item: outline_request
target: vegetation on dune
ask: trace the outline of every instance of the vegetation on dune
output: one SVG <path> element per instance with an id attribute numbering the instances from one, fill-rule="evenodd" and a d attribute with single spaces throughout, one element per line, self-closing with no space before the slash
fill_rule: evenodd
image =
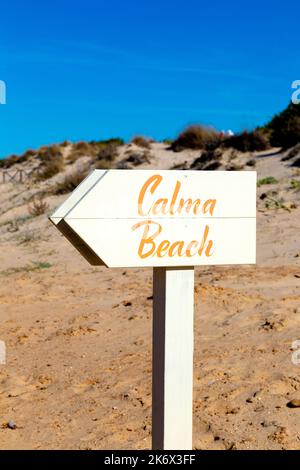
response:
<path id="1" fill-rule="evenodd" d="M 263 131 L 269 139 L 271 145 L 277 147 L 281 147 L 285 149 L 291 148 L 300 142 L 300 105 L 290 103 L 286 109 L 280 113 L 274 116 L 268 124 L 262 128 Z"/>
<path id="2" fill-rule="evenodd" d="M 73 144 L 69 152 L 67 159 L 68 162 L 71 163 L 84 156 L 90 157 L 94 159 L 99 160 L 98 156 L 101 151 L 107 148 L 114 148 L 116 149 L 120 146 L 124 145 L 123 139 L 117 138 L 111 138 L 111 139 L 100 141 L 89 141 L 91 142 L 80 141 Z"/>
<path id="3" fill-rule="evenodd" d="M 269 176 L 264 178 L 263 178 L 258 181 L 257 184 L 258 186 L 272 184 L 277 184 L 278 182 L 278 181 L 275 177 L 271 176 Z"/>
<path id="4" fill-rule="evenodd" d="M 102 147 L 100 146 L 105 146 L 110 144 L 114 144 L 117 146 L 121 146 L 125 144 L 124 140 L 122 138 L 114 137 L 109 139 L 96 142 L 95 141 L 91 141 L 90 144 L 96 145 Z"/>
<path id="5" fill-rule="evenodd" d="M 66 161 L 67 160 L 68 163 L 74 163 L 75 161 L 83 156 L 90 156 L 94 155 L 95 152 L 93 147 L 88 143 L 84 141 L 80 141 L 71 145 Z"/>
<path id="6" fill-rule="evenodd" d="M 139 152 L 130 152 L 127 157 L 126 160 L 126 162 L 133 165 L 133 166 L 137 166 L 146 163 L 150 163 L 151 155 L 151 154 L 148 149 L 143 151 Z"/>
<path id="7" fill-rule="evenodd" d="M 178 152 L 186 149 L 201 150 L 203 155 L 197 161 L 196 166 L 215 169 L 219 167 L 220 163 L 214 154 L 209 153 L 217 150 L 232 149 L 241 152 L 249 152 L 264 151 L 271 147 L 280 147 L 284 150 L 291 149 L 283 156 L 282 161 L 290 160 L 290 166 L 300 168 L 300 105 L 290 103 L 285 110 L 275 116 L 265 125 L 250 132 L 246 130 L 238 134 L 230 136 L 217 132 L 214 128 L 201 125 L 191 125 L 186 128 L 173 140 L 164 140 L 165 145 L 169 145 L 169 149 Z M 91 168 L 108 169 L 118 167 L 124 168 L 130 165 L 136 165 L 147 162 L 149 155 L 145 153 L 142 157 L 132 156 L 128 161 L 116 162 L 119 152 L 119 147 L 125 144 L 123 139 L 116 137 L 106 140 L 79 141 L 74 143 L 67 141 L 49 146 L 44 146 L 37 150 L 30 149 L 21 155 L 13 155 L 0 161 L 0 169 L 7 170 L 17 164 L 35 160 L 40 163 L 36 181 L 42 181 L 47 180 L 65 170 L 65 164 L 70 165 L 83 157 L 89 158 L 89 164 Z M 151 147 L 151 140 L 141 135 L 136 135 L 128 146 L 128 151 L 132 143 L 147 152 Z M 72 180 L 76 181 L 75 172 L 73 176 L 66 176 L 66 182 L 62 185 L 66 188 L 72 186 Z M 255 159 L 248 159 L 247 166 L 255 166 Z M 234 169 L 238 168 L 235 164 Z"/>
<path id="8" fill-rule="evenodd" d="M 216 130 L 212 128 L 199 125 L 193 125 L 188 127 L 180 133 L 178 137 L 170 144 L 170 149 L 177 152 L 186 149 L 192 149 L 196 150 L 201 149 L 212 149 L 217 147 L 221 144 L 221 139 L 220 135 Z"/>
<path id="9" fill-rule="evenodd" d="M 194 125 L 187 128 L 171 143 L 170 148 L 175 151 L 180 151 L 186 149 L 198 149 L 208 151 L 212 151 L 218 148 L 232 148 L 242 152 L 266 150 L 269 146 L 268 140 L 263 133 L 258 130 L 255 130 L 251 132 L 246 131 L 232 136 L 227 136 L 217 132 L 216 130 L 199 125 Z"/>
<path id="10" fill-rule="evenodd" d="M 53 145 L 54 146 L 48 147 L 44 150 L 39 152 L 37 156 L 41 161 L 41 167 L 36 177 L 37 180 L 40 181 L 46 180 L 54 176 L 64 170 L 64 159 L 59 146 Z"/>
<path id="11" fill-rule="evenodd" d="M 48 262 L 40 262 L 32 261 L 31 264 L 28 264 L 24 266 L 9 268 L 0 272 L 1 275 L 6 275 L 4 276 L 27 272 L 38 271 L 51 268 L 52 264 Z"/>
<path id="12" fill-rule="evenodd" d="M 147 149 L 150 149 L 151 145 L 151 141 L 143 136 L 141 136 L 139 135 L 132 138 L 131 142 L 139 147 Z"/>
<path id="13" fill-rule="evenodd" d="M 51 193 L 57 195 L 64 194 L 68 193 L 72 191 L 84 180 L 88 173 L 88 171 L 86 170 L 74 170 L 74 171 L 64 177 L 64 179 L 60 182 L 59 182 L 52 188 Z"/>
<path id="14" fill-rule="evenodd" d="M 244 152 L 264 151 L 271 147 L 281 147 L 285 149 L 291 148 L 300 143 L 300 105 L 296 105 L 291 103 L 285 110 L 272 118 L 270 122 L 265 125 L 250 132 L 246 130 L 233 136 L 222 135 L 212 128 L 206 127 L 202 125 L 193 125 L 188 127 L 180 133 L 178 137 L 170 144 L 170 150 L 179 151 L 186 149 L 196 149 L 213 150 L 218 147 L 233 148 L 239 151 Z"/>
<path id="15" fill-rule="evenodd" d="M 114 162 L 118 155 L 119 147 L 119 143 L 113 140 L 109 141 L 104 145 L 100 146 L 97 151 L 96 155 L 94 159 L 94 168 L 99 169 L 111 169 L 113 166 Z"/>
<path id="16" fill-rule="evenodd" d="M 30 157 L 35 156 L 37 152 L 34 152 L 36 151 L 30 149 L 21 155 L 12 155 L 4 159 L 0 159 L 0 168 L 4 169 L 8 169 L 14 165 L 20 163 L 26 162 Z"/>
<path id="17" fill-rule="evenodd" d="M 298 180 L 292 179 L 290 183 L 290 187 L 291 189 L 299 191 L 300 189 L 300 181 Z"/>
<path id="18" fill-rule="evenodd" d="M 49 208 L 48 204 L 44 199 L 43 195 L 40 195 L 33 198 L 31 202 L 28 206 L 28 211 L 30 215 L 35 217 L 43 214 L 47 212 Z"/>
<path id="19" fill-rule="evenodd" d="M 263 151 L 269 148 L 269 143 L 267 137 L 263 133 L 258 130 L 255 130 L 251 132 L 245 131 L 241 133 L 225 138 L 223 143 L 225 147 L 230 147 L 243 152 Z"/>

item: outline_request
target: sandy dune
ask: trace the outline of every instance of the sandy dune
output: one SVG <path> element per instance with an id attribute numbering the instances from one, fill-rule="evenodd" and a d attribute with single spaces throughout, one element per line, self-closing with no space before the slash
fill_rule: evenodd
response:
<path id="1" fill-rule="evenodd" d="M 91 267 L 47 220 L 47 216 L 28 217 L 27 199 L 36 189 L 28 184 L 0 184 L 1 213 L 0 218 L 1 247 L 0 290 L 1 314 L 0 337 L 7 345 L 7 365 L 0 365 L 0 449 L 142 449 L 151 447 L 151 345 L 152 271 L 148 269 L 111 269 Z M 300 366 L 292 362 L 292 342 L 300 338 L 300 190 L 291 186 L 291 179 L 300 180 L 299 171 L 281 160 L 282 154 L 270 156 L 258 155 L 256 167 L 259 177 L 274 176 L 279 183 L 259 186 L 258 191 L 258 214 L 257 233 L 258 253 L 257 266 L 196 268 L 195 275 L 194 443 L 195 449 L 300 449 L 300 409 L 286 407 L 289 401 L 300 396 Z M 162 144 L 153 144 L 151 163 L 141 167 L 167 168 L 195 159 L 199 152 L 168 152 Z M 268 193 L 276 200 L 282 199 L 282 208 L 266 207 L 266 198 L 260 199 L 261 193 Z M 66 196 L 48 196 L 49 211 L 58 205 Z M 14 421 L 17 429 L 9 429 L 5 424 L 10 420 Z M 238 158 L 248 160 L 250 155 Z"/>

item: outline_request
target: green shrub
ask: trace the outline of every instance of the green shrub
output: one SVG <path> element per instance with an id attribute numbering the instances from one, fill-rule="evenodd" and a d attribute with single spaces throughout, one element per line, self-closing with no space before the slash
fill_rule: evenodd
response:
<path id="1" fill-rule="evenodd" d="M 278 180 L 272 176 L 268 176 L 268 177 L 263 178 L 258 181 L 257 184 L 259 186 L 263 185 L 276 184 L 278 183 Z"/>
<path id="2" fill-rule="evenodd" d="M 284 204 L 284 200 L 282 198 L 278 199 L 272 198 L 274 197 L 267 196 L 265 204 L 265 207 L 268 209 L 285 209 L 289 210 L 287 206 Z"/>
<path id="3" fill-rule="evenodd" d="M 291 189 L 300 190 L 300 181 L 298 180 L 292 179 L 290 183 L 290 185 Z"/>
<path id="4" fill-rule="evenodd" d="M 226 138 L 224 142 L 225 147 L 229 147 L 233 148 L 242 152 L 249 152 L 266 150 L 269 146 L 269 143 L 267 139 L 259 130 L 255 130 L 252 132 L 245 131 L 239 134 Z"/>
<path id="5" fill-rule="evenodd" d="M 100 148 L 96 156 L 96 162 L 102 162 L 102 163 L 106 162 L 110 162 L 114 161 L 118 154 L 118 149 L 119 145 L 115 143 L 111 142 L 101 147 Z"/>
<path id="6" fill-rule="evenodd" d="M 270 142 L 272 146 L 279 147 L 286 149 L 290 148 L 294 146 L 300 142 L 300 105 L 290 103 L 286 109 L 280 113 L 274 116 L 272 119 L 264 128 L 270 135 Z"/>
<path id="7" fill-rule="evenodd" d="M 124 140 L 122 138 L 114 137 L 109 139 L 100 141 L 95 144 L 102 146 L 101 145 L 115 144 L 116 146 L 120 146 L 124 145 Z"/>

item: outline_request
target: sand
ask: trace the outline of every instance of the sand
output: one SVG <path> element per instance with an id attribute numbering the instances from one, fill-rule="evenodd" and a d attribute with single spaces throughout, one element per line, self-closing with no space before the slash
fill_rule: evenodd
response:
<path id="1" fill-rule="evenodd" d="M 0 184 L 1 211 L 0 216 L 0 295 L 1 309 L 0 340 L 5 341 L 7 349 L 7 364 L 0 366 L 0 449 L 149 449 L 151 445 L 151 361 L 152 269 L 110 269 L 90 266 L 48 221 L 47 214 L 36 217 L 28 217 L 27 198 L 37 190 L 33 184 Z M 291 179 L 300 180 L 299 171 L 281 160 L 279 153 L 266 157 L 262 153 L 256 156 L 259 177 L 275 176 L 279 183 L 258 187 L 257 266 L 205 267 L 195 269 L 194 449 L 300 449 L 300 408 L 287 408 L 289 400 L 300 398 L 300 366 L 292 362 L 292 343 L 300 337 L 300 251 L 299 240 L 300 218 L 300 190 L 291 189 Z M 170 152 L 161 144 L 152 144 L 152 161 L 140 167 L 166 168 L 195 159 L 199 152 Z M 274 191 L 273 197 L 284 199 L 284 208 L 265 207 L 266 199 L 260 199 L 261 193 Z M 47 200 L 50 213 L 66 196 L 48 196 Z M 16 429 L 6 427 L 9 420 L 15 421 Z"/>

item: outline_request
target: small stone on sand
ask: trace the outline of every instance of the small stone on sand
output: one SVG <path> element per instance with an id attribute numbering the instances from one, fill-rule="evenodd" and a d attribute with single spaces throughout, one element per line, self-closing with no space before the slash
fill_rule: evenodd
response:
<path id="1" fill-rule="evenodd" d="M 300 407 L 300 399 L 294 399 L 290 401 L 289 401 L 286 406 L 290 408 L 296 408 Z"/>
<path id="2" fill-rule="evenodd" d="M 13 430 L 17 428 L 17 426 L 13 420 L 9 420 L 11 421 L 8 421 L 7 425 L 7 429 L 8 428 Z"/>

